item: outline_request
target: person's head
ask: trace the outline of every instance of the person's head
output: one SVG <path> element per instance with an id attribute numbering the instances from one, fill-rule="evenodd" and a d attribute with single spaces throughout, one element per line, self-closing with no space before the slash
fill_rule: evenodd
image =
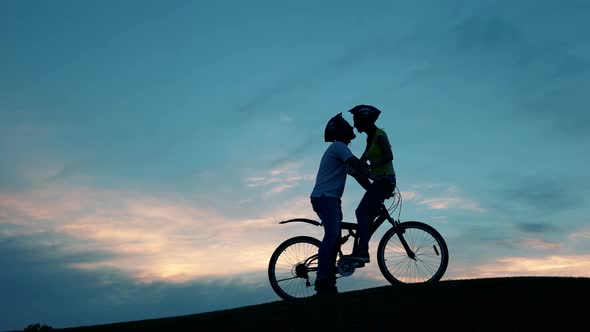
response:
<path id="1" fill-rule="evenodd" d="M 381 111 L 375 107 L 370 105 L 357 105 L 348 111 L 353 114 L 354 127 L 360 132 L 366 132 L 370 127 L 374 125 L 379 116 Z"/>
<path id="2" fill-rule="evenodd" d="M 342 113 L 340 113 L 330 119 L 327 124 L 325 129 L 324 136 L 325 141 L 328 142 L 340 141 L 344 143 L 349 144 L 356 136 L 354 132 L 353 128 L 347 120 L 342 117 Z"/>

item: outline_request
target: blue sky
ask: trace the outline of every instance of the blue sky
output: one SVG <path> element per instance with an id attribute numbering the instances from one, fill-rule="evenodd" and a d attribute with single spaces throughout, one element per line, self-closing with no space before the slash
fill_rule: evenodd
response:
<path id="1" fill-rule="evenodd" d="M 316 218 L 308 199 L 323 150 L 323 129 L 327 119 L 360 103 L 374 105 L 383 110 L 378 125 L 387 131 L 393 148 L 399 188 L 403 196 L 401 220 L 422 220 L 436 227 L 448 241 L 451 258 L 445 279 L 527 275 L 590 276 L 590 177 L 587 172 L 590 120 L 588 87 L 590 78 L 590 5 L 585 1 L 413 1 L 302 1 L 283 3 L 272 1 L 113 1 L 88 2 L 64 1 L 5 1 L 0 4 L 0 261 L 0 329 L 19 329 L 38 321 L 58 328 L 197 313 L 280 300 L 270 289 L 265 270 L 273 249 L 290 236 L 307 234 L 322 238 L 322 228 L 305 225 L 278 225 L 278 221 L 295 217 Z M 338 282 L 341 291 L 386 285 L 375 263 Z M 354 222 L 354 210 L 363 193 L 359 185 L 350 177 L 343 198 L 344 218 Z M 357 156 L 363 152 L 365 135 L 361 133 L 349 146 Z"/>

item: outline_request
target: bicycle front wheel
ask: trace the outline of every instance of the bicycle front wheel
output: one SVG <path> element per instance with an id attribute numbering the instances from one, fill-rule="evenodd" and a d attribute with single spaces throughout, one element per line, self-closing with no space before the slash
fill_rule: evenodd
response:
<path id="1" fill-rule="evenodd" d="M 449 259 L 448 248 L 442 236 L 432 227 L 424 223 L 416 221 L 401 222 L 399 227 L 388 230 L 383 236 L 379 244 L 377 253 L 378 265 L 384 277 L 392 284 L 410 284 L 436 282 L 440 280 L 446 271 Z"/>
<path id="2" fill-rule="evenodd" d="M 305 298 L 315 294 L 314 284 L 316 279 L 317 269 L 317 262 L 318 252 L 321 241 L 312 237 L 304 236 L 299 236 L 288 239 L 278 246 L 273 253 L 269 262 L 268 271 L 269 280 L 272 288 L 278 296 L 285 300 L 295 300 Z"/>

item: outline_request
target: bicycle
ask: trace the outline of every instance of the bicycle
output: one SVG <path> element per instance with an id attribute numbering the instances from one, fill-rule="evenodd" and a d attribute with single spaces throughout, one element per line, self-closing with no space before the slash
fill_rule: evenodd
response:
<path id="1" fill-rule="evenodd" d="M 438 282 L 443 276 L 448 266 L 449 256 L 447 245 L 440 233 L 430 225 L 419 221 L 400 221 L 402 196 L 397 187 L 388 199 L 393 198 L 390 208 L 386 208 L 383 200 L 378 216 L 369 225 L 370 238 L 386 220 L 391 224 L 391 228 L 384 233 L 377 248 L 377 262 L 380 270 L 385 279 L 392 284 L 406 284 L 431 283 Z M 277 295 L 283 299 L 289 301 L 302 299 L 315 294 L 314 286 L 320 240 L 309 236 L 296 236 L 286 240 L 277 247 L 270 258 L 268 269 L 268 274 L 271 286 Z M 339 247 L 336 266 L 336 278 L 346 277 L 352 275 L 356 268 L 363 267 L 365 264 L 342 258 L 343 254 Z M 343 230 L 347 230 L 348 234 L 341 237 L 341 246 L 348 241 L 350 237 L 354 238 L 353 246 L 358 245 L 357 224 L 340 221 L 341 235 Z M 321 222 L 305 218 L 286 219 L 278 224 L 285 224 L 295 222 L 302 222 L 317 226 L 322 226 Z M 398 218 L 394 219 L 391 215 L 399 205 Z"/>

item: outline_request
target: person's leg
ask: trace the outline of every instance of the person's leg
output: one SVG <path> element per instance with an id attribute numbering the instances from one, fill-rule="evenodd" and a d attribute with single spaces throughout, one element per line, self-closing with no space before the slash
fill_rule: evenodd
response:
<path id="1" fill-rule="evenodd" d="M 312 206 L 314 210 L 318 215 L 322 221 L 324 229 L 324 236 L 319 247 L 318 258 L 318 268 L 316 286 L 327 288 L 335 291 L 335 263 L 340 243 L 340 222 L 342 217 L 340 200 L 337 198 L 323 196 L 318 198 L 312 198 Z M 321 291 L 316 287 L 316 290 Z"/>
<path id="2" fill-rule="evenodd" d="M 346 257 L 361 259 L 368 263 L 370 258 L 368 249 L 369 245 L 369 225 L 373 222 L 380 212 L 382 202 L 387 198 L 390 197 L 396 185 L 396 181 L 395 174 L 385 179 L 374 181 L 370 186 L 363 196 L 355 212 L 357 220 L 357 232 L 359 240 L 359 243 L 357 247 L 353 249 L 353 254 Z"/>
<path id="3" fill-rule="evenodd" d="M 395 175 L 391 175 L 379 181 L 379 189 L 381 193 L 381 195 L 380 199 L 383 200 L 392 197 L 394 191 L 396 187 L 396 177 Z"/>
<path id="4" fill-rule="evenodd" d="M 352 256 L 359 256 L 368 258 L 369 256 L 368 246 L 369 240 L 369 225 L 375 218 L 379 211 L 381 194 L 377 183 L 373 182 L 363 196 L 355 212 L 357 220 L 357 232 L 359 239 L 359 243 Z"/>

